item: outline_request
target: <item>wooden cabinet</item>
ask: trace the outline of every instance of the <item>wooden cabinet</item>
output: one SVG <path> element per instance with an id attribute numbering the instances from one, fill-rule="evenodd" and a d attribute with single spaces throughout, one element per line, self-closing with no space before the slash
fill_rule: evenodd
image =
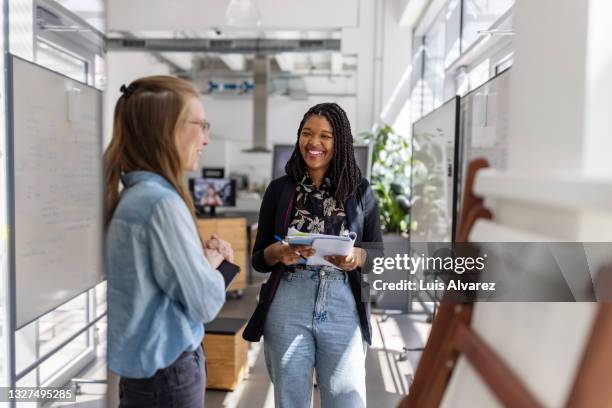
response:
<path id="1" fill-rule="evenodd" d="M 234 263 L 240 267 L 240 273 L 232 283 L 228 290 L 233 291 L 243 290 L 246 286 L 247 282 L 247 275 L 249 262 L 247 260 L 248 251 L 247 244 L 247 226 L 246 219 L 242 217 L 217 217 L 213 218 L 201 218 L 197 220 L 198 229 L 199 233 L 203 240 L 207 239 L 213 234 L 230 243 L 233 247 L 235 259 Z"/>
<path id="2" fill-rule="evenodd" d="M 205 325 L 205 334 L 203 342 L 203 346 L 207 363 L 207 388 L 227 390 L 233 391 L 247 373 L 248 369 L 248 362 L 247 358 L 248 348 L 248 343 L 242 337 L 242 333 L 247 323 L 247 319 L 231 318 L 218 318 L 213 321 Z"/>

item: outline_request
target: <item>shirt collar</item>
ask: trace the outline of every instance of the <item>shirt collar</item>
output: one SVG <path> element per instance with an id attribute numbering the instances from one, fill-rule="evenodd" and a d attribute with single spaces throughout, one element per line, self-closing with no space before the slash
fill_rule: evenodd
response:
<path id="1" fill-rule="evenodd" d="M 162 176 L 156 173 L 151 172 L 147 171 L 131 171 L 133 172 L 126 173 L 121 176 L 122 181 L 125 187 L 128 188 L 138 183 L 148 181 L 156 183 L 170 189 L 175 190 L 174 186 L 166 179 Z"/>
<path id="2" fill-rule="evenodd" d="M 317 189 L 307 173 L 306 173 L 302 179 L 299 183 L 300 184 L 304 186 L 306 186 L 314 190 L 325 191 L 330 191 L 331 189 L 331 181 L 328 175 L 327 174 L 325 175 L 320 187 Z"/>

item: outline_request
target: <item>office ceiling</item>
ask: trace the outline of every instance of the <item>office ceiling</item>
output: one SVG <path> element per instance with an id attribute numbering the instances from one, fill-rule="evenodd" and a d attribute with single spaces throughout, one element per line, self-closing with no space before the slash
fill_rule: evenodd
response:
<path id="1" fill-rule="evenodd" d="M 254 29 L 243 29 L 223 26 L 197 30 L 192 29 L 162 30 L 107 30 L 107 0 L 40 0 L 59 4 L 111 38 L 188 39 L 253 39 L 282 40 L 317 40 L 330 39 L 341 40 L 341 28 L 329 28 L 289 30 L 266 27 Z M 330 52 L 296 52 L 284 52 L 271 55 L 270 73 L 293 77 L 320 77 L 325 76 L 336 78 L 337 81 L 355 82 L 357 67 L 357 59 L 355 55 L 346 55 L 338 51 Z M 177 52 L 151 52 L 169 66 L 172 72 L 186 76 L 196 76 L 203 70 L 207 70 L 209 75 L 215 75 L 227 78 L 232 76 L 243 77 L 252 73 L 253 53 Z M 224 4 L 217 1 L 219 7 Z M 344 88 L 353 88 L 352 84 Z"/>

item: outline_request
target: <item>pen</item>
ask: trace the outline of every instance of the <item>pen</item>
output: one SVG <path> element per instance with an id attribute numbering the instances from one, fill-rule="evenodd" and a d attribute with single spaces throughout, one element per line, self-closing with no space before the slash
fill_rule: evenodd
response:
<path id="1" fill-rule="evenodd" d="M 285 245 L 289 245 L 285 240 L 281 238 L 277 235 L 274 235 L 274 238 L 279 242 L 280 242 Z M 303 256 L 303 255 L 296 251 L 294 252 L 297 256 L 298 254 L 302 259 L 307 261 L 307 258 Z"/>

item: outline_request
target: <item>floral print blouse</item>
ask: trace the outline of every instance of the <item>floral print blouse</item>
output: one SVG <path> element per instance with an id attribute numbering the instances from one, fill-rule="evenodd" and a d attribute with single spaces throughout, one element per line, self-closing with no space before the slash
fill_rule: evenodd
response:
<path id="1" fill-rule="evenodd" d="M 307 174 L 303 179 L 297 183 L 295 208 L 290 226 L 302 232 L 311 233 L 316 233 L 332 235 L 345 235 L 349 233 L 346 224 L 346 215 L 343 203 L 337 203 L 332 194 L 331 181 L 327 176 L 318 190 Z"/>

